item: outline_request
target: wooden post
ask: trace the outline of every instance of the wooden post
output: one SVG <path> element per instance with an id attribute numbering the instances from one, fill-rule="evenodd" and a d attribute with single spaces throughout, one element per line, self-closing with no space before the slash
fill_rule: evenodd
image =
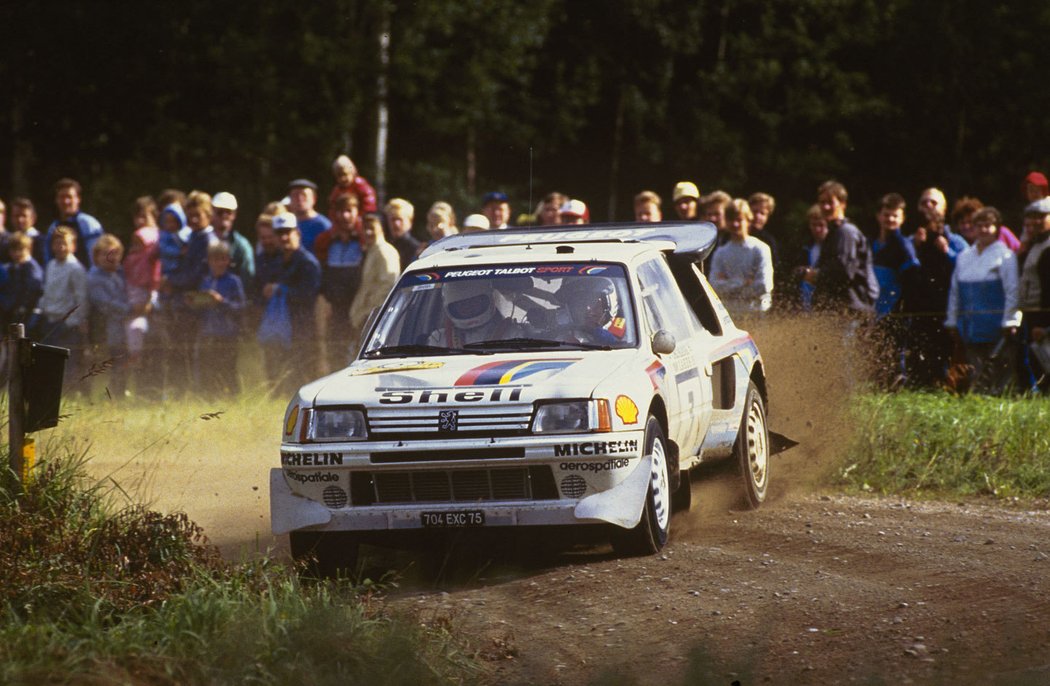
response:
<path id="1" fill-rule="evenodd" d="M 17 478 L 21 479 L 23 472 L 23 456 L 25 437 L 24 433 L 25 421 L 25 407 L 22 370 L 21 365 L 21 350 L 25 337 L 24 324 L 9 324 L 7 344 L 8 378 L 9 442 L 10 455 L 9 463 Z"/>

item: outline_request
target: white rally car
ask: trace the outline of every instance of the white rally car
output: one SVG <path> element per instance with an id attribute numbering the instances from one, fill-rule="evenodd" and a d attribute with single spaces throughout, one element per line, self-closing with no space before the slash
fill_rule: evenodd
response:
<path id="1" fill-rule="evenodd" d="M 397 530 L 605 524 L 618 551 L 627 555 L 660 551 L 668 539 L 672 507 L 689 504 L 689 469 L 708 459 L 732 457 L 738 462 L 744 503 L 756 508 L 765 498 L 769 481 L 770 442 L 766 421 L 766 381 L 762 358 L 750 334 L 737 328 L 696 264 L 711 250 L 716 233 L 711 223 L 614 225 L 498 231 L 452 236 L 433 244 L 408 268 L 365 330 L 360 354 L 347 368 L 303 386 L 286 408 L 280 466 L 270 471 L 271 517 L 274 534 L 290 533 L 292 553 L 330 568 L 350 563 L 363 536 L 375 542 Z"/>

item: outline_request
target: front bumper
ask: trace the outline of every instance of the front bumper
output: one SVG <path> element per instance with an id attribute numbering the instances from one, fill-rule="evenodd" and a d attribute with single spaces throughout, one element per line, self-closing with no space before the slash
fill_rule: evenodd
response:
<path id="1" fill-rule="evenodd" d="M 391 444 L 282 445 L 283 468 L 270 470 L 271 522 L 275 535 L 302 529 L 322 531 L 361 531 L 423 529 L 422 512 L 484 512 L 485 527 L 562 525 L 607 522 L 630 529 L 640 520 L 651 475 L 651 458 L 641 454 L 643 432 L 620 432 L 608 434 L 457 441 L 449 442 L 427 441 Z M 493 492 L 476 501 L 425 499 L 409 502 L 371 502 L 356 504 L 352 497 L 340 499 L 328 497 L 351 482 L 351 477 L 365 475 L 378 481 L 386 477 L 476 474 L 485 470 L 549 469 L 558 490 L 546 499 L 498 498 Z M 522 458 L 445 460 L 390 463 L 389 456 L 405 452 L 407 446 L 414 455 L 427 455 L 427 450 L 442 456 L 492 450 L 521 450 Z"/>

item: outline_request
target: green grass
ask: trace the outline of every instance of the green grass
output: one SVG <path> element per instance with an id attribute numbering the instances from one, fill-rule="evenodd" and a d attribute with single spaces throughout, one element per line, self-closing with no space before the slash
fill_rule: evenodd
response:
<path id="1" fill-rule="evenodd" d="M 1044 399 L 997 397 L 970 395 L 960 397 L 942 393 L 909 393 L 867 394 L 853 398 L 852 417 L 855 431 L 843 458 L 839 478 L 847 485 L 876 493 L 941 496 L 978 495 L 1006 498 L 1036 499 L 1050 497 L 1050 402 Z"/>
<path id="2" fill-rule="evenodd" d="M 126 494 L 108 480 L 95 480 L 84 471 L 85 454 L 68 453 L 39 463 L 24 488 L 8 470 L 0 472 L 0 675 L 0 684 L 72 683 L 77 684 L 462 684 L 480 680 L 481 672 L 450 633 L 448 617 L 426 625 L 414 617 L 389 615 L 372 583 L 300 581 L 297 570 L 265 558 L 235 564 L 226 561 L 203 539 L 201 529 L 183 514 L 162 514 L 128 502 Z"/>

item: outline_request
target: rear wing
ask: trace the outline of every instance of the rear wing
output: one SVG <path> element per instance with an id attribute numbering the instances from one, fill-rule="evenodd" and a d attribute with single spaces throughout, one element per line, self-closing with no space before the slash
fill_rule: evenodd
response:
<path id="1" fill-rule="evenodd" d="M 658 223 L 617 223 L 559 226 L 526 227 L 500 230 L 492 230 L 448 236 L 429 245 L 419 256 L 424 257 L 443 252 L 469 249 L 518 245 L 547 244 L 655 242 L 666 244 L 660 247 L 676 255 L 690 256 L 695 261 L 703 260 L 713 249 L 717 235 L 717 228 L 710 222 L 662 222 Z"/>

